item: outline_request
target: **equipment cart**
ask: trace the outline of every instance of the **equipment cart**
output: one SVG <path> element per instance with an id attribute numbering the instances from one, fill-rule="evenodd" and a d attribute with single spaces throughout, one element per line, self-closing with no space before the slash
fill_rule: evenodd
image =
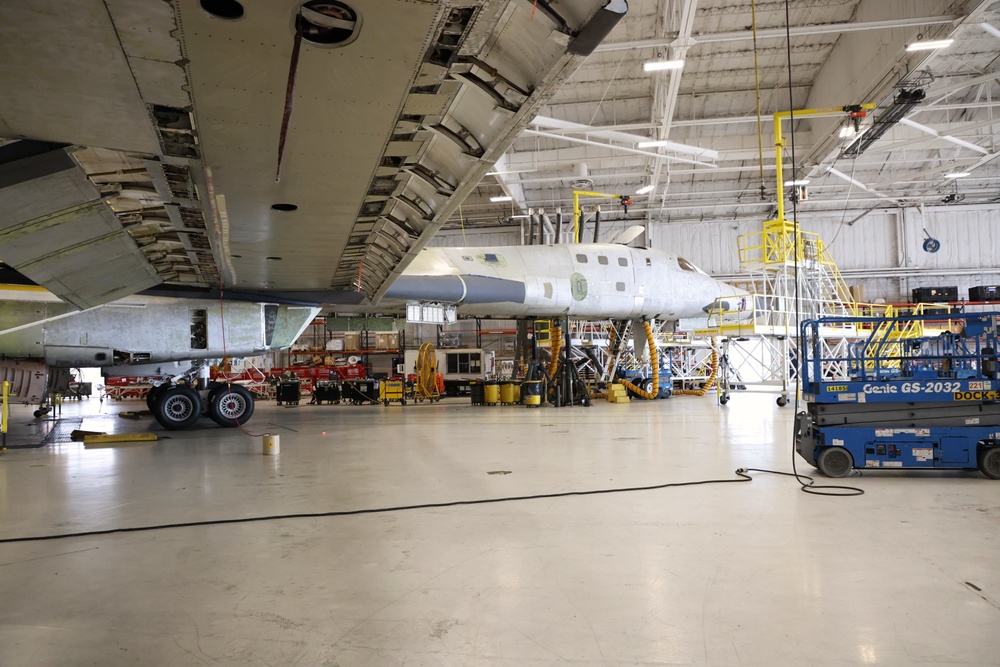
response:
<path id="1" fill-rule="evenodd" d="M 339 404 L 341 400 L 341 392 L 339 384 L 333 381 L 320 381 L 314 386 L 311 403 L 322 405 L 324 401 L 333 404 Z"/>
<path id="2" fill-rule="evenodd" d="M 379 388 L 379 397 L 382 401 L 384 406 L 388 406 L 390 402 L 397 401 L 405 407 L 406 403 L 405 380 L 397 378 L 393 379 L 381 380 Z"/>
<path id="3" fill-rule="evenodd" d="M 278 380 L 276 387 L 276 400 L 278 407 L 284 403 L 291 405 L 298 405 L 301 398 L 301 383 L 298 378 L 282 378 Z"/>
<path id="4" fill-rule="evenodd" d="M 796 451 L 827 476 L 843 477 L 855 469 L 978 469 L 989 478 L 1000 479 L 1000 382 L 997 371 L 997 327 L 1000 312 L 881 318 L 823 318 L 802 323 L 801 332 L 803 344 L 802 391 L 808 408 L 796 417 Z"/>
<path id="5" fill-rule="evenodd" d="M 377 404 L 379 399 L 378 391 L 375 386 L 375 381 L 371 379 L 344 380 L 342 391 L 342 400 L 357 405 L 361 405 L 366 403 Z"/>

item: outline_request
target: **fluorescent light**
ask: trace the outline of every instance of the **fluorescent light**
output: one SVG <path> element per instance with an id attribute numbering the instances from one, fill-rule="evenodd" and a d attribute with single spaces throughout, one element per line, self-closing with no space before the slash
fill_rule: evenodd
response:
<path id="1" fill-rule="evenodd" d="M 804 179 L 795 180 L 785 181 L 784 184 L 786 187 L 791 186 L 804 186 L 809 184 L 811 180 Z"/>
<path id="2" fill-rule="evenodd" d="M 967 177 L 971 175 L 970 172 L 954 172 L 945 174 L 945 178 L 954 179 Z"/>
<path id="3" fill-rule="evenodd" d="M 857 133 L 853 126 L 849 126 L 841 127 L 839 134 L 840 138 L 847 138 L 854 137 Z"/>
<path id="4" fill-rule="evenodd" d="M 508 170 L 492 171 L 486 172 L 486 176 L 497 175 L 513 174 L 522 173 L 533 173 L 538 170 L 531 168 L 527 169 L 512 169 Z"/>
<path id="5" fill-rule="evenodd" d="M 653 185 L 648 185 L 638 189 L 636 192 L 637 195 L 644 195 L 649 193 L 653 191 L 654 187 Z"/>
<path id="6" fill-rule="evenodd" d="M 512 201 L 512 196 L 495 196 L 490 198 L 490 202 L 505 202 Z"/>
<path id="7" fill-rule="evenodd" d="M 952 45 L 955 39 L 945 39 L 943 40 L 918 41 L 907 45 L 906 50 L 910 51 L 931 50 L 945 48 Z"/>
<path id="8" fill-rule="evenodd" d="M 651 61 L 644 63 L 643 68 L 645 72 L 668 70 L 675 70 L 683 68 L 684 64 L 684 60 L 660 60 L 656 61 Z"/>
<path id="9" fill-rule="evenodd" d="M 512 220 L 513 219 L 527 219 L 531 217 L 530 215 L 523 214 L 521 215 L 514 215 L 510 216 Z"/>

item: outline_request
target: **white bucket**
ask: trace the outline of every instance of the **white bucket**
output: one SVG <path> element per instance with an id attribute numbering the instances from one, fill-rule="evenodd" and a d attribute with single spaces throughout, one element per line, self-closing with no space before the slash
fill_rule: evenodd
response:
<path id="1" fill-rule="evenodd" d="M 280 450 L 280 435 L 272 435 L 268 434 L 263 436 L 263 449 L 262 454 L 266 456 L 279 454 Z"/>

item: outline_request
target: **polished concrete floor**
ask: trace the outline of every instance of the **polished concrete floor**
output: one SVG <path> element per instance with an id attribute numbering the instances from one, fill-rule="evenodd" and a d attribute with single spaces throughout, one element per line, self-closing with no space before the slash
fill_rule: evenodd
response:
<path id="1" fill-rule="evenodd" d="M 292 518 L 0 545 L 0 665 L 474 665 L 1000 665 L 1000 483 L 971 473 L 893 474 L 885 471 L 850 480 L 867 492 L 860 498 L 826 498 L 802 494 L 792 478 L 756 473 L 752 482 L 318 518 Z M 37 422 L 25 408 L 15 409 L 9 445 L 47 444 L 0 453 L 0 538 L 282 514 L 336 511 L 729 478 L 739 466 L 790 470 L 791 408 L 778 408 L 769 395 L 738 395 L 724 408 L 709 398 L 678 397 L 665 401 L 574 408 L 472 407 L 463 400 L 404 406 L 260 406 L 247 430 L 280 434 L 280 455 L 262 456 L 262 438 L 204 423 L 195 430 L 167 434 L 147 418 L 127 421 L 116 413 L 144 405 L 90 400 L 64 406 L 62 422 Z M 152 443 L 87 448 L 68 439 L 72 429 L 156 432 L 168 438 Z"/>

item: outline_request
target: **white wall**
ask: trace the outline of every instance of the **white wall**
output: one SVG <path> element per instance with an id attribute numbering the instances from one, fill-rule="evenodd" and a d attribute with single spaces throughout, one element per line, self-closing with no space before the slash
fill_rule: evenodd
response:
<path id="1" fill-rule="evenodd" d="M 802 231 L 817 233 L 827 246 L 849 284 L 863 284 L 867 301 L 879 297 L 892 301 L 906 300 L 914 287 L 958 285 L 960 297 L 965 298 L 971 285 L 1000 285 L 1000 206 L 948 206 L 925 209 L 911 208 L 870 212 L 851 224 L 864 211 L 852 210 L 839 214 L 802 212 L 799 217 Z M 720 221 L 714 222 L 653 224 L 652 245 L 684 256 L 710 274 L 728 276 L 744 273 L 738 263 L 737 236 L 760 230 L 760 222 Z M 942 243 L 936 254 L 923 252 L 924 229 Z"/>

